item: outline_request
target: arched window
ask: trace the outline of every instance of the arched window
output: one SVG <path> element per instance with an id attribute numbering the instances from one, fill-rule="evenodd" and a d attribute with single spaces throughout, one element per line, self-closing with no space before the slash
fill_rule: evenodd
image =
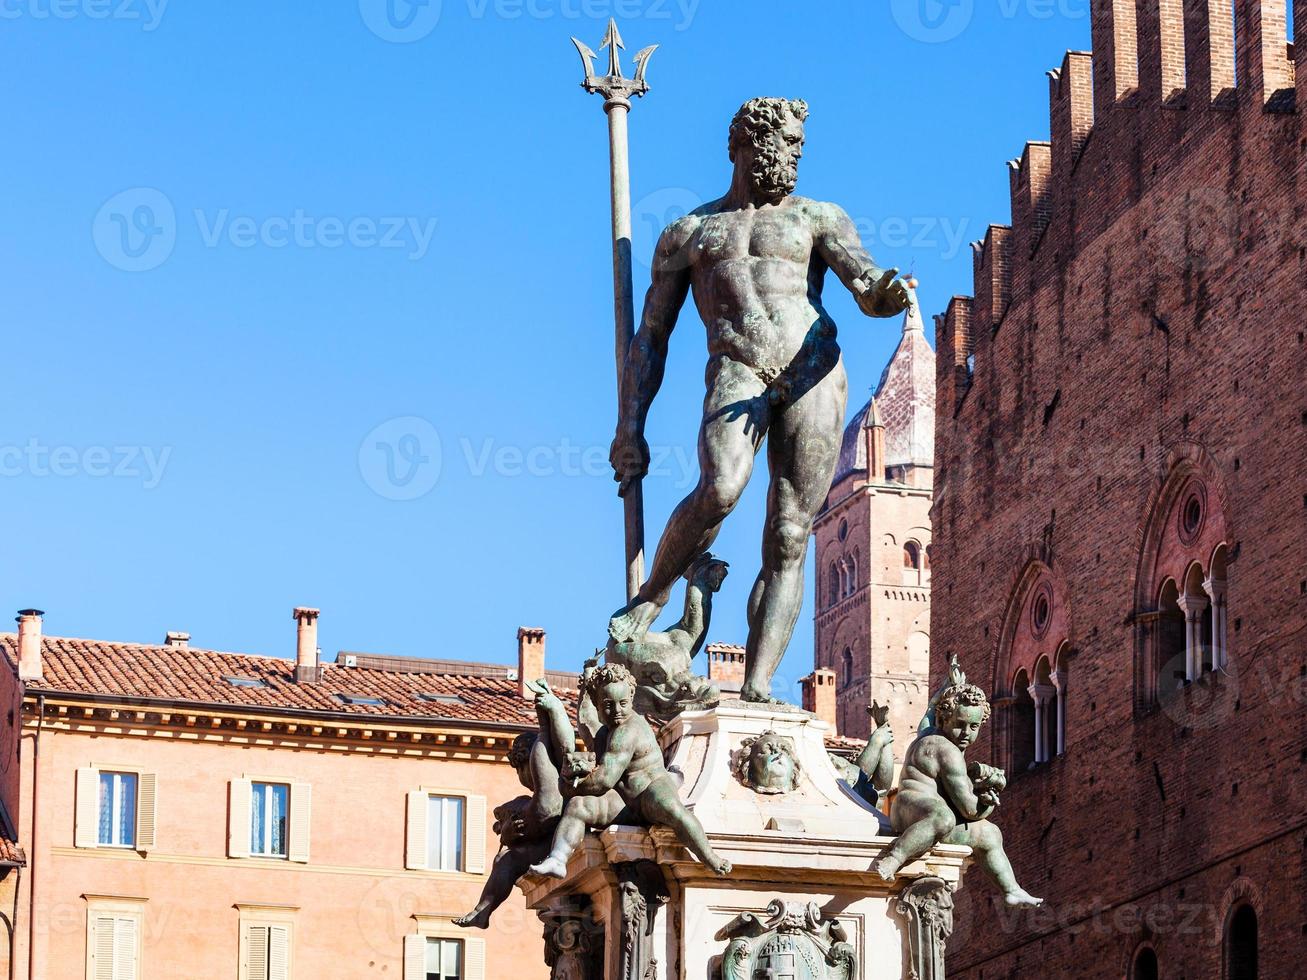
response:
<path id="1" fill-rule="evenodd" d="M 842 659 L 844 683 L 846 687 L 852 685 L 854 677 L 853 655 L 851 649 L 846 647 L 843 652 Z"/>
<path id="2" fill-rule="evenodd" d="M 1223 670 L 1228 662 L 1228 650 L 1226 630 L 1226 566 L 1228 558 L 1228 549 L 1224 543 L 1216 548 L 1211 559 L 1208 577 L 1203 584 L 1210 600 L 1210 612 L 1212 661 L 1214 669 Z"/>
<path id="3" fill-rule="evenodd" d="M 910 540 L 904 543 L 903 552 L 903 584 L 910 585 L 921 585 L 922 551 L 918 542 Z"/>
<path id="4" fill-rule="evenodd" d="M 858 577 L 859 553 L 856 549 L 853 554 L 849 556 L 849 581 L 848 594 L 851 595 L 858 590 Z"/>
<path id="5" fill-rule="evenodd" d="M 829 566 L 828 573 L 827 606 L 834 606 L 839 600 L 841 594 L 839 573 L 835 562 L 833 560 Z"/>
<path id="6" fill-rule="evenodd" d="M 1041 658 L 1035 668 L 1035 682 L 1030 689 L 1034 709 L 1033 728 L 1033 763 L 1039 764 L 1049 761 L 1057 752 L 1058 711 L 1059 703 L 1056 689 L 1053 684 L 1051 666 L 1047 658 Z"/>
<path id="7" fill-rule="evenodd" d="M 1027 673 L 1023 670 L 1018 674 L 1013 686 L 1012 724 L 1011 735 L 1012 765 L 1010 770 L 1014 773 L 1024 772 L 1035 764 L 1036 727 L 1035 706 Z"/>
<path id="8" fill-rule="evenodd" d="M 1138 950 L 1135 956 L 1131 971 L 1131 980 L 1159 980 L 1159 969 L 1157 957 L 1154 948 L 1145 946 Z"/>
<path id="9" fill-rule="evenodd" d="M 1183 684 L 1186 678 L 1186 634 L 1185 615 L 1179 605 L 1179 591 L 1174 579 L 1167 579 L 1163 585 L 1158 600 L 1158 617 L 1156 625 L 1156 659 L 1155 666 L 1159 696 L 1174 689 Z"/>
<path id="10" fill-rule="evenodd" d="M 1258 925 L 1256 912 L 1251 905 L 1242 904 L 1228 918 L 1224 943 L 1225 949 L 1225 980 L 1258 980 Z"/>

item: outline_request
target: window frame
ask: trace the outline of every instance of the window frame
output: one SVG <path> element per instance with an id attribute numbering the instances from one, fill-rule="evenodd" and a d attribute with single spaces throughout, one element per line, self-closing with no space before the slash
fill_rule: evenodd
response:
<path id="1" fill-rule="evenodd" d="M 467 845 L 467 826 L 468 802 L 466 796 L 438 791 L 426 791 L 427 807 L 427 826 L 426 861 L 428 870 L 449 873 L 465 873 Z M 445 827 L 446 814 L 451 803 L 457 803 L 458 824 L 457 825 L 455 861 L 453 867 L 446 867 L 443 860 L 445 846 L 448 842 L 448 834 Z M 437 800 L 441 801 L 439 828 L 432 818 L 433 804 Z M 440 847 L 441 862 L 433 862 L 433 839 L 437 839 Z"/>
<path id="2" fill-rule="evenodd" d="M 289 860 L 292 795 L 292 787 L 290 783 L 263 779 L 250 779 L 250 823 L 249 832 L 250 838 L 249 857 L 270 860 Z M 282 830 L 281 835 L 282 851 L 255 850 L 256 791 L 258 787 L 283 790 L 285 799 Z M 272 814 L 276 793 L 265 793 L 262 820 L 262 825 L 265 847 L 270 845 L 272 838 L 270 831 Z"/>
<path id="3" fill-rule="evenodd" d="M 134 922 L 135 936 L 135 969 L 131 976 L 119 978 L 115 964 L 110 972 L 115 980 L 139 980 L 144 975 L 143 964 L 143 950 L 144 922 L 147 899 L 105 895 L 85 894 L 87 920 L 86 925 L 85 976 L 93 979 L 96 975 L 96 920 L 109 916 L 116 920 L 130 920 Z"/>
<path id="4" fill-rule="evenodd" d="M 117 768 L 97 768 L 97 785 L 102 791 L 106 777 L 110 780 L 110 794 L 108 802 L 110 814 L 110 842 L 100 840 L 99 829 L 102 825 L 105 802 L 102 792 L 97 807 L 97 823 L 96 844 L 98 848 L 136 851 L 139 827 L 140 788 L 141 774 L 136 770 Z M 119 802 L 122 783 L 126 779 L 130 779 L 132 784 L 132 803 L 131 840 L 126 842 L 120 841 L 122 808 Z"/>
<path id="5" fill-rule="evenodd" d="M 286 945 L 285 978 L 294 976 L 294 960 L 295 922 L 299 907 L 293 906 L 238 904 L 234 907 L 238 910 L 238 960 L 237 967 L 239 980 L 251 980 L 246 963 L 251 930 L 261 928 L 269 930 L 269 953 L 271 953 L 271 930 L 275 928 L 286 930 Z"/>
<path id="6" fill-rule="evenodd" d="M 434 980 L 466 980 L 466 947 L 463 939 L 451 937 L 434 935 L 427 935 L 423 937 L 425 941 L 425 951 L 428 957 L 433 946 L 439 949 L 439 957 L 442 962 L 437 968 Z M 447 946 L 457 947 L 457 966 L 456 973 L 450 974 L 446 973 L 443 965 L 444 953 Z M 428 964 L 424 964 L 424 980 L 432 980 L 432 975 Z"/>

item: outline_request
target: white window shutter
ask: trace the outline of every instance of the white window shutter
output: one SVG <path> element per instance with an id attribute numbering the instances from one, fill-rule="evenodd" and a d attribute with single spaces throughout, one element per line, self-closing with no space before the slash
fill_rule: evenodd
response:
<path id="1" fill-rule="evenodd" d="M 311 821 L 312 785 L 307 783 L 295 783 L 290 786 L 289 803 L 289 837 L 287 853 L 288 859 L 293 862 L 304 863 L 309 862 Z"/>
<path id="2" fill-rule="evenodd" d="M 289 929 L 284 926 L 269 926 L 268 931 L 269 958 L 268 975 L 268 980 L 289 980 Z"/>
<path id="3" fill-rule="evenodd" d="M 137 965 L 138 950 L 137 919 L 122 917 L 114 921 L 114 939 L 113 974 L 114 980 L 136 980 L 138 973 Z"/>
<path id="4" fill-rule="evenodd" d="M 94 919 L 94 944 L 92 956 L 92 980 L 115 980 L 114 946 L 115 938 L 115 918 L 111 915 L 97 915 Z"/>
<path id="5" fill-rule="evenodd" d="M 268 973 L 269 945 L 269 928 L 265 926 L 256 926 L 252 925 L 246 927 L 246 975 L 244 980 L 270 980 Z"/>
<path id="6" fill-rule="evenodd" d="M 232 779 L 230 784 L 229 827 L 228 857 L 249 857 L 251 840 L 251 802 L 252 790 L 251 781 L 247 779 Z"/>
<path id="7" fill-rule="evenodd" d="M 97 769 L 88 767 L 76 769 L 75 827 L 74 843 L 77 848 L 93 848 L 98 845 L 99 831 L 99 774 Z"/>
<path id="8" fill-rule="evenodd" d="M 463 939 L 464 949 L 464 974 L 462 980 L 486 980 L 485 964 L 486 958 L 486 944 L 485 940 L 474 938 Z"/>
<path id="9" fill-rule="evenodd" d="M 407 793 L 406 849 L 405 864 L 406 869 L 426 870 L 428 865 L 428 794 L 420 790 Z"/>
<path id="10" fill-rule="evenodd" d="M 136 849 L 143 852 L 152 850 L 156 845 L 157 774 L 152 773 L 141 773 L 138 778 L 138 807 L 136 837 Z"/>
<path id="11" fill-rule="evenodd" d="M 485 872 L 486 862 L 487 812 L 487 802 L 484 796 L 470 795 L 466 796 L 465 821 L 465 848 L 464 871 L 468 873 L 481 874 Z"/>
<path id="12" fill-rule="evenodd" d="M 403 980 L 425 980 L 426 974 L 425 968 L 426 960 L 426 937 L 418 934 L 411 934 L 404 937 L 404 963 Z"/>

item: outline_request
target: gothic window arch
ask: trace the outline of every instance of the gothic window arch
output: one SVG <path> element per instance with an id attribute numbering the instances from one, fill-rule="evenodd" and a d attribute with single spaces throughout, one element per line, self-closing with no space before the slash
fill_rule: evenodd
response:
<path id="1" fill-rule="evenodd" d="M 1227 918 L 1223 946 L 1224 970 L 1225 980 L 1258 980 L 1258 920 L 1256 910 L 1251 904 L 1241 903 L 1234 908 Z"/>
<path id="2" fill-rule="evenodd" d="M 917 585 L 921 583 L 922 571 L 922 549 L 920 543 L 910 539 L 903 545 L 903 585 Z"/>
<path id="3" fill-rule="evenodd" d="M 836 562 L 832 560 L 829 565 L 828 570 L 827 601 L 827 606 L 834 606 L 839 600 L 841 595 L 840 586 L 840 577 Z"/>
<path id="4" fill-rule="evenodd" d="M 843 684 L 847 687 L 853 684 L 854 678 L 854 660 L 851 648 L 846 646 L 843 651 L 842 658 Z"/>
<path id="5" fill-rule="evenodd" d="M 1034 751 L 1036 727 L 1035 703 L 1031 693 L 1029 677 L 1023 668 L 1013 680 L 1009 722 L 1009 729 L 1012 743 L 1010 752 L 1011 764 L 1009 771 L 1015 774 L 1031 769 L 1036 763 Z"/>
<path id="6" fill-rule="evenodd" d="M 1225 670 L 1230 658 L 1227 631 L 1227 577 L 1229 530 L 1225 516 L 1227 500 L 1215 466 L 1199 447 L 1185 444 L 1170 451 L 1168 473 L 1147 502 L 1141 524 L 1141 547 L 1135 593 L 1135 704 L 1137 713 L 1148 712 L 1180 687 Z"/>
<path id="7" fill-rule="evenodd" d="M 1143 945 L 1136 951 L 1131 965 L 1130 980 L 1159 980 L 1159 965 L 1156 952 L 1151 945 Z"/>

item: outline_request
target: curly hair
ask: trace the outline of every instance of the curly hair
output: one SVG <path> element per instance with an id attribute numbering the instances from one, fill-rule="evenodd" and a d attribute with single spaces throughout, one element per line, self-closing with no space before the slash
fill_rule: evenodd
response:
<path id="1" fill-rule="evenodd" d="M 597 667 L 585 677 L 584 684 L 585 692 L 592 700 L 596 700 L 599 693 L 606 685 L 623 683 L 629 685 L 634 692 L 635 684 L 635 678 L 625 666 L 617 663 L 606 663 Z"/>
<path id="2" fill-rule="evenodd" d="M 537 732 L 524 732 L 515 738 L 507 757 L 509 764 L 516 769 L 520 769 L 529 762 L 530 755 L 539 737 Z"/>
<path id="3" fill-rule="evenodd" d="M 802 123 L 808 116 L 808 105 L 802 100 L 791 100 L 779 98 L 765 97 L 748 100 L 741 106 L 733 118 L 729 128 L 728 145 L 729 159 L 734 162 L 737 148 L 744 146 L 761 146 L 763 136 L 779 129 L 790 115 Z"/>
<path id="4" fill-rule="evenodd" d="M 987 698 L 983 690 L 977 686 L 969 683 L 951 687 L 941 696 L 936 706 L 936 717 L 951 717 L 962 707 L 983 707 L 982 724 L 990 719 L 991 709 Z"/>

